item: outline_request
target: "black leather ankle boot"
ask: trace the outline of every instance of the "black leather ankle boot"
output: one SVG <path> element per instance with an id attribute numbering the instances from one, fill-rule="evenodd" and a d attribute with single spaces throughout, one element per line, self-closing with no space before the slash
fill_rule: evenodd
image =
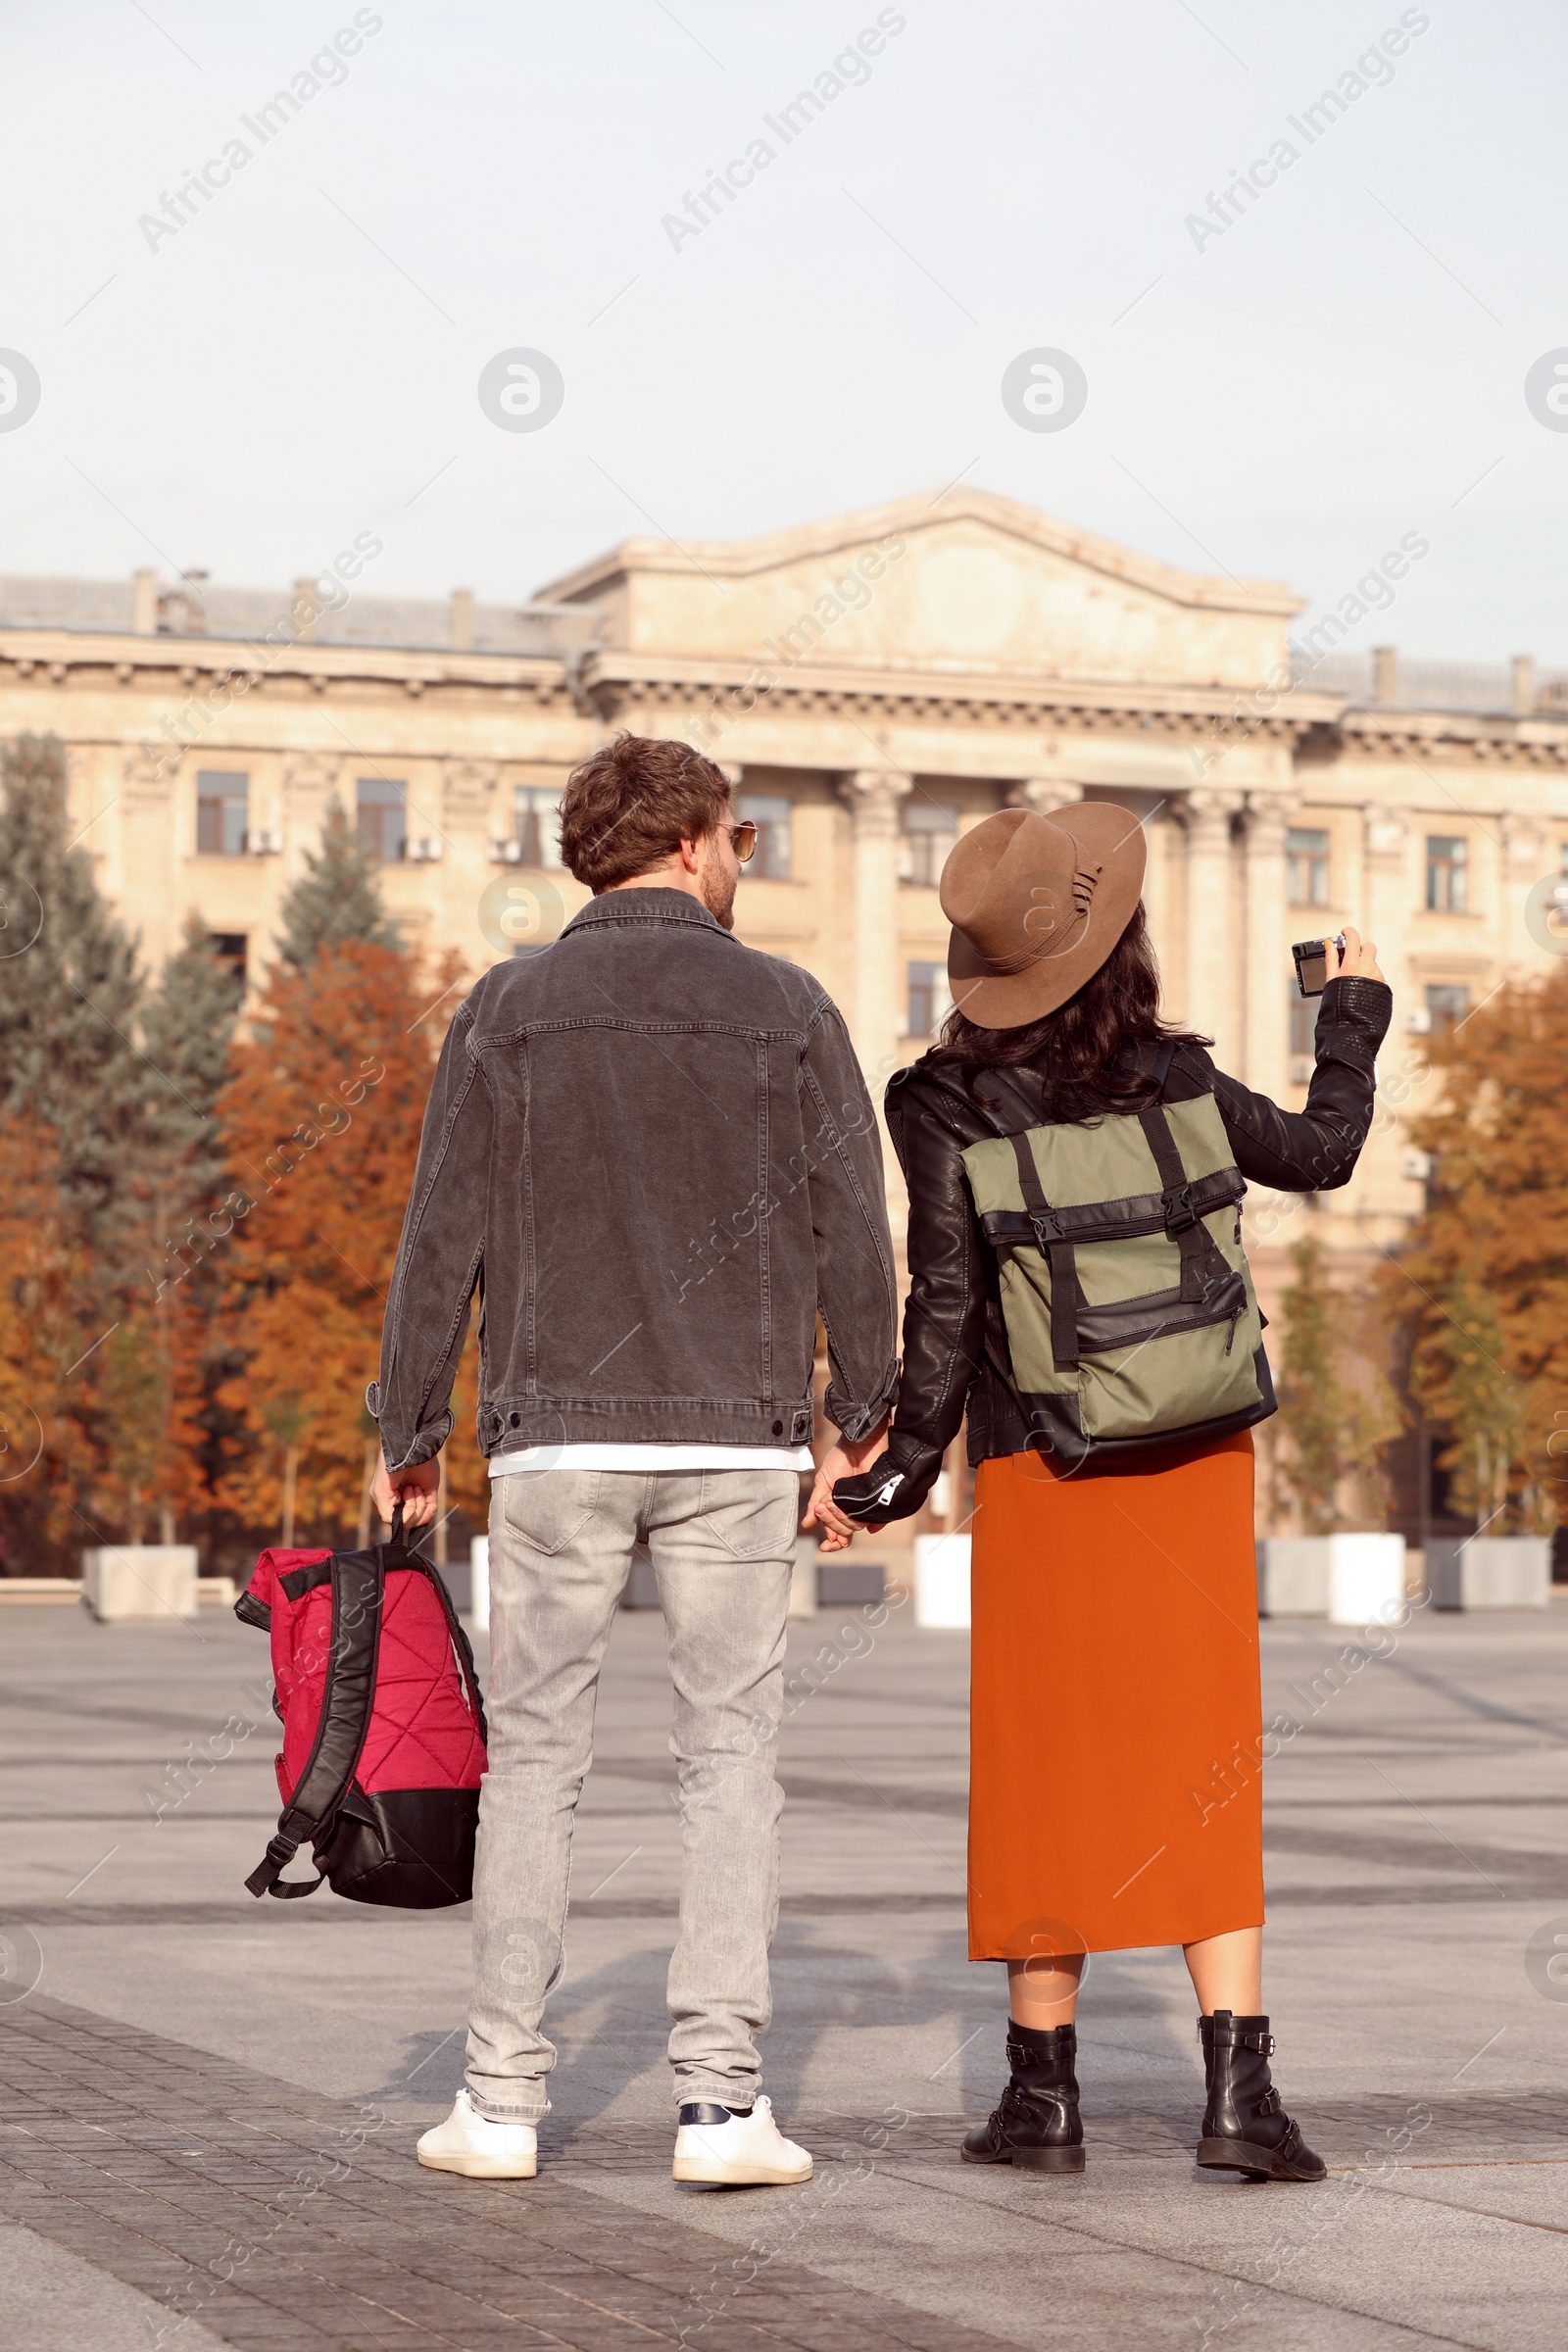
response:
<path id="1" fill-rule="evenodd" d="M 1073 2024 L 1043 2032 L 1024 2028 L 1009 2020 L 1006 2049 L 1012 2075 L 988 2122 L 967 2133 L 960 2150 L 965 2162 L 1010 2164 L 1027 2169 L 1054 2172 L 1082 2172 L 1085 2162 L 1075 2071 L 1076 2037 Z"/>
<path id="2" fill-rule="evenodd" d="M 1326 2164 L 1304 2144 L 1298 2125 L 1284 2111 L 1267 2063 L 1275 2048 L 1267 2017 L 1238 2017 L 1225 2008 L 1198 2021 L 1204 2055 L 1207 2097 L 1197 2160 L 1200 2166 L 1240 2171 L 1254 2180 L 1316 2181 L 1326 2177 Z"/>

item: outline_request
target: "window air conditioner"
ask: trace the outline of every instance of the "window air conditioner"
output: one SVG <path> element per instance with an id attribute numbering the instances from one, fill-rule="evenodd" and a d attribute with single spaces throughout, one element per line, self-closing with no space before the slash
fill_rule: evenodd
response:
<path id="1" fill-rule="evenodd" d="M 492 839 L 489 844 L 489 858 L 491 862 L 513 864 L 521 863 L 522 843 L 516 836 Z"/>
<path id="2" fill-rule="evenodd" d="M 254 830 L 247 833 L 246 848 L 251 855 L 276 855 L 282 852 L 282 834 L 275 830 Z"/>
<path id="3" fill-rule="evenodd" d="M 1417 1149 L 1408 1149 L 1401 1155 L 1401 1174 L 1406 1180 L 1424 1183 L 1429 1182 L 1432 1174 L 1432 1156 L 1427 1152 Z"/>
<path id="4" fill-rule="evenodd" d="M 1404 1021 L 1405 1033 L 1415 1035 L 1426 1035 L 1431 1033 L 1433 1023 L 1431 1007 L 1422 1005 L 1409 1007 L 1405 1012 Z"/>
<path id="5" fill-rule="evenodd" d="M 444 849 L 440 836 L 432 837 L 412 837 L 407 841 L 406 855 L 407 860 L 420 862 L 439 862 Z"/>

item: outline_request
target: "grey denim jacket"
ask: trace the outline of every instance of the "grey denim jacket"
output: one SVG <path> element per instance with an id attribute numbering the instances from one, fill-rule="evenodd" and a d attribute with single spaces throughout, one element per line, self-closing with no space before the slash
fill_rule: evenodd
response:
<path id="1" fill-rule="evenodd" d="M 851 1440 L 874 1428 L 897 1388 L 896 1282 L 875 1116 L 841 1016 L 816 980 L 790 963 L 743 947 L 691 896 L 660 886 L 605 893 L 580 910 L 554 945 L 486 972 L 454 1017 L 434 1078 L 383 1329 L 379 1378 L 367 1394 L 391 1469 L 434 1455 L 454 1426 L 448 1402 L 476 1286 L 480 1300 L 477 1436 L 482 1452 L 584 1441 L 794 1445 L 809 1440 L 815 1323 L 820 1312 L 830 1354 L 826 1412 Z"/>

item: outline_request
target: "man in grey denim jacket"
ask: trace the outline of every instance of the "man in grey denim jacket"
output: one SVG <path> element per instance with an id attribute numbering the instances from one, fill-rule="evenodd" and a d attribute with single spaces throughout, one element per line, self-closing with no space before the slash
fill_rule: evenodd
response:
<path id="1" fill-rule="evenodd" d="M 449 2120 L 419 2140 L 421 2163 L 480 2177 L 531 2177 L 554 2049 L 540 2029 L 544 2000 L 561 1974 L 573 1811 L 590 1761 L 597 1674 L 636 1544 L 650 1550 L 668 1630 L 684 1853 L 680 1929 L 668 1976 L 678 2180 L 791 2182 L 809 2177 L 810 2157 L 780 2134 L 759 2087 L 757 2037 L 770 2017 L 767 1954 L 776 1918 L 779 1811 L 774 1762 L 801 1471 L 811 1469 L 811 1369 L 819 1314 L 830 1352 L 826 1412 L 842 1434 L 824 1469 L 847 1476 L 875 1454 L 896 1382 L 896 1289 L 875 1116 L 840 1014 L 813 978 L 732 938 L 734 891 L 755 831 L 734 821 L 723 772 L 684 744 L 621 736 L 574 772 L 561 807 L 564 862 L 597 894 L 551 946 L 489 970 L 455 1015 L 433 1085 L 368 1406 L 381 1427 L 378 1507 L 420 1525 L 434 1513 L 438 1451 L 453 1426 L 448 1400 L 476 1285 L 481 1302 L 477 1437 L 491 1468 L 490 1758 L 481 1800 L 474 1909 L 476 1978 L 466 2087 Z"/>

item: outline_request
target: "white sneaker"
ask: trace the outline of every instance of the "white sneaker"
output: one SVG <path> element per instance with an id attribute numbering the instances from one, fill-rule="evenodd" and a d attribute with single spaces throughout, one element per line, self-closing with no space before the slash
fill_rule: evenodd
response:
<path id="1" fill-rule="evenodd" d="M 466 2087 L 458 2096 L 449 2119 L 420 2135 L 416 2148 L 419 2164 L 429 2168 L 480 2179 L 533 2179 L 537 2170 L 537 2137 L 534 2126 L 525 2124 L 500 2124 L 487 2119 L 473 2106 Z"/>
<path id="2" fill-rule="evenodd" d="M 760 2095 L 750 2113 L 738 2114 L 718 2104 L 704 2102 L 681 2106 L 672 2174 L 676 2180 L 731 2185 L 795 2184 L 811 2179 L 812 2160 L 808 2152 L 780 2133 L 767 2096 Z"/>

